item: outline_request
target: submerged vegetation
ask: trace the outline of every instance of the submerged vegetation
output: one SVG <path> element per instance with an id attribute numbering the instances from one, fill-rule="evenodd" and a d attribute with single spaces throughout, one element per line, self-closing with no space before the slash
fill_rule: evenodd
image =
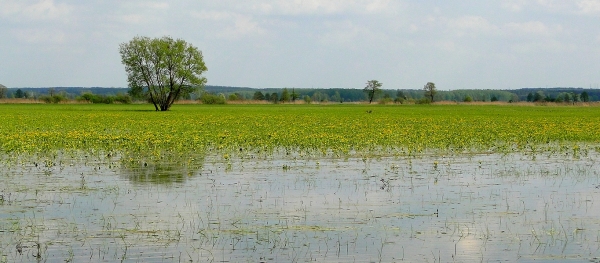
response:
<path id="1" fill-rule="evenodd" d="M 225 105 L 221 106 L 191 105 L 180 105 L 169 112 L 156 114 L 146 105 L 1 105 L 0 117 L 3 121 L 0 131 L 0 150 L 9 153 L 33 153 L 59 151 L 106 151 L 135 153 L 198 152 L 218 150 L 222 152 L 287 150 L 342 154 L 386 151 L 393 154 L 413 154 L 433 149 L 447 151 L 486 151 L 507 152 L 548 148 L 558 149 L 600 144 L 600 111 L 594 107 L 534 107 L 447 105 L 418 105 L 397 107 L 380 105 L 333 105 L 329 106 L 307 105 Z"/>

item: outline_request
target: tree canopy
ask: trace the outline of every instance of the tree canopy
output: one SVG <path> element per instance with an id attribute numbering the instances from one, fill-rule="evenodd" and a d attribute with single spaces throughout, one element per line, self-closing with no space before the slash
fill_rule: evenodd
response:
<path id="1" fill-rule="evenodd" d="M 369 102 L 371 104 L 376 94 L 383 92 L 381 91 L 382 83 L 376 80 L 371 80 L 367 82 L 367 86 L 362 90 L 368 94 Z"/>
<path id="2" fill-rule="evenodd" d="M 430 100 L 432 102 L 434 102 L 434 98 L 437 92 L 437 90 L 434 83 L 432 82 L 428 82 L 424 87 L 424 92 L 425 90 L 424 96 Z"/>
<path id="3" fill-rule="evenodd" d="M 175 40 L 170 37 L 155 38 L 141 37 L 136 37 L 127 43 L 120 44 L 120 53 L 127 75 L 131 95 L 145 97 L 154 104 L 156 111 L 167 111 L 178 98 L 189 94 L 204 86 L 207 80 L 202 75 L 207 69 L 201 52 L 195 47 L 180 39 Z"/>

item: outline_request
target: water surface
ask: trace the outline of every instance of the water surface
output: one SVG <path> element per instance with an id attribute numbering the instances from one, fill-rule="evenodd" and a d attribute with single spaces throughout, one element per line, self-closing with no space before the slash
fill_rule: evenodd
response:
<path id="1" fill-rule="evenodd" d="M 237 157 L 208 156 L 198 159 L 196 164 L 138 162 L 126 164 L 117 157 L 95 157 L 15 158 L 0 164 L 0 262 L 342 262 L 471 262 L 476 261 L 597 262 L 600 255 L 600 184 L 598 153 L 590 153 L 586 156 L 573 156 L 566 154 L 469 154 L 449 156 L 358 158 L 324 158 L 241 155 Z"/>

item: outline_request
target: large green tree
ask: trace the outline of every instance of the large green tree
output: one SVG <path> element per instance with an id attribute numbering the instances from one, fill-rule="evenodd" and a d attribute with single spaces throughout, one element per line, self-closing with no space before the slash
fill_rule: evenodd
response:
<path id="1" fill-rule="evenodd" d="M 127 75 L 131 95 L 145 97 L 154 104 L 156 111 L 167 111 L 178 98 L 185 96 L 203 87 L 207 80 L 201 74 L 207 70 L 201 51 L 185 41 L 180 39 L 175 40 L 170 37 L 152 38 L 138 36 L 126 43 L 120 44 L 120 53 Z"/>
<path id="2" fill-rule="evenodd" d="M 372 102 L 376 94 L 383 92 L 381 91 L 382 83 L 376 80 L 371 80 L 367 82 L 367 86 L 362 90 L 367 93 L 369 99 L 369 103 L 373 103 Z"/>

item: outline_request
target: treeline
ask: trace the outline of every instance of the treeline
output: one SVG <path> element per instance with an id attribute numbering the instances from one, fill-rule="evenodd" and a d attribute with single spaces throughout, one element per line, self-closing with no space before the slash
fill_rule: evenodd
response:
<path id="1" fill-rule="evenodd" d="M 103 88 L 99 87 L 89 88 L 70 87 L 48 88 L 20 88 L 10 89 L 0 87 L 0 98 L 6 98 L 40 100 L 49 103 L 59 103 L 67 101 L 75 101 L 93 103 L 103 103 L 107 104 L 118 103 L 131 103 L 134 99 L 127 93 L 129 89 L 125 88 Z"/>
<path id="2" fill-rule="evenodd" d="M 537 89 L 526 88 L 517 90 L 467 90 L 437 91 L 434 97 L 434 101 L 475 102 L 492 102 L 496 101 L 511 102 L 529 101 L 534 102 L 542 101 L 551 102 L 588 102 L 600 100 L 600 89 L 563 88 Z M 361 89 L 296 89 L 292 88 L 274 89 L 255 89 L 247 88 L 237 89 L 229 87 L 222 89 L 218 87 L 206 87 L 203 92 L 215 96 L 220 96 L 224 101 L 231 100 L 263 100 L 273 102 L 289 101 L 298 100 L 303 100 L 307 102 L 356 102 L 368 100 L 367 94 Z M 393 102 L 400 103 L 427 103 L 423 90 L 409 89 L 400 90 L 384 90 L 376 95 L 374 100 L 383 103 Z"/>
<path id="3" fill-rule="evenodd" d="M 190 94 L 183 98 L 187 100 L 198 100 L 208 104 L 220 104 L 229 101 L 254 100 L 275 103 L 282 102 L 303 101 L 307 103 L 320 102 L 358 102 L 368 100 L 367 95 L 362 89 L 321 88 L 317 89 L 283 88 L 258 89 L 243 87 L 207 86 L 198 92 Z M 600 100 L 600 89 L 566 88 L 523 88 L 515 90 L 454 90 L 448 91 L 438 90 L 435 95 L 435 101 L 476 102 L 491 102 L 495 101 L 514 102 L 524 101 L 533 102 L 554 102 L 558 103 L 575 102 L 591 102 Z M 64 101 L 79 101 L 93 103 L 130 103 L 136 101 L 144 101 L 144 98 L 137 98 L 130 96 L 128 88 L 82 87 L 24 88 L 7 88 L 0 85 L 0 98 L 19 98 L 41 100 L 50 103 L 56 103 Z M 375 96 L 374 100 L 383 103 L 425 103 L 424 90 L 414 89 L 388 90 L 384 89 Z"/>

